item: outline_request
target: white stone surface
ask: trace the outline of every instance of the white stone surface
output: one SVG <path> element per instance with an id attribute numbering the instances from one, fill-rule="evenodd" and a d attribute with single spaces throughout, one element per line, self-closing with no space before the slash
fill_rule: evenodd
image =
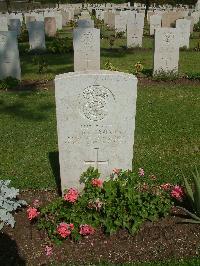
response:
<path id="1" fill-rule="evenodd" d="M 125 32 L 126 34 L 127 19 L 127 18 L 126 14 L 124 14 L 120 13 L 120 14 L 115 15 L 115 32 Z"/>
<path id="2" fill-rule="evenodd" d="M 45 49 L 45 37 L 44 22 L 38 21 L 32 21 L 34 22 L 29 22 L 28 26 L 29 40 L 30 49 Z"/>
<path id="3" fill-rule="evenodd" d="M 135 23 L 137 21 L 135 20 L 131 21 L 128 21 L 127 26 L 127 47 L 129 48 L 138 47 L 142 47 L 143 30 L 143 28 L 141 27 L 139 27 L 139 25 Z"/>
<path id="4" fill-rule="evenodd" d="M 186 19 L 179 19 L 177 20 L 176 21 L 176 27 L 179 32 L 179 45 L 180 49 L 181 47 L 185 47 L 189 48 L 190 33 L 190 29 L 191 21 Z"/>
<path id="5" fill-rule="evenodd" d="M 166 74 L 178 72 L 179 51 L 179 33 L 177 29 L 173 28 L 160 28 L 155 31 L 155 37 L 154 58 L 154 75 L 161 73 L 166 73 Z"/>
<path id="6" fill-rule="evenodd" d="M 94 28 L 94 21 L 90 19 L 79 19 L 77 22 L 78 27 L 84 28 L 84 27 L 88 28 L 86 27 L 90 28 Z"/>
<path id="7" fill-rule="evenodd" d="M 2 79 L 10 76 L 16 78 L 20 80 L 21 78 L 21 70 L 19 58 L 19 53 L 18 48 L 17 37 L 16 32 L 10 31 L 1 31 L 0 34 L 0 79 Z"/>
<path id="8" fill-rule="evenodd" d="M 3 15 L 0 15 L 0 31 L 8 31 L 8 20 L 7 16 Z"/>
<path id="9" fill-rule="evenodd" d="M 9 30 L 14 31 L 16 32 L 18 36 L 20 35 L 21 31 L 21 24 L 20 19 L 9 19 Z"/>
<path id="10" fill-rule="evenodd" d="M 101 177 L 104 179 L 112 173 L 113 168 L 132 169 L 133 150 L 136 108 L 137 86 L 137 79 L 134 75 L 117 72 L 105 71 L 89 71 L 85 72 L 68 73 L 56 76 L 55 81 L 56 112 L 57 120 L 58 141 L 61 181 L 62 191 L 67 188 L 74 187 L 81 189 L 82 187 L 79 182 L 80 174 L 90 166 L 98 168 L 101 173 Z"/>
<path id="11" fill-rule="evenodd" d="M 149 20 L 150 22 L 150 35 L 152 36 L 154 35 L 154 31 L 162 26 L 161 25 L 162 16 L 158 15 L 151 15 Z"/>
<path id="12" fill-rule="evenodd" d="M 197 24 L 199 22 L 200 18 L 200 11 L 195 11 L 197 12 L 192 12 L 191 14 L 191 18 L 192 16 L 194 20 L 194 24 Z"/>
<path id="13" fill-rule="evenodd" d="M 100 31 L 99 29 L 91 28 L 75 28 L 73 32 L 73 36 L 74 58 L 74 71 L 95 70 L 99 70 L 100 68 Z"/>

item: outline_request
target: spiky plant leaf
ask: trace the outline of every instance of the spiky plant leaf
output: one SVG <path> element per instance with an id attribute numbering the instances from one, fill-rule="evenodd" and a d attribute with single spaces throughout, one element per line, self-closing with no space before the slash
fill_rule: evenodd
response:
<path id="1" fill-rule="evenodd" d="M 191 217 L 195 220 L 199 221 L 200 223 L 200 216 L 199 218 L 196 214 L 192 213 L 186 209 L 182 207 L 178 206 L 176 207 L 182 210 Z"/>
<path id="2" fill-rule="evenodd" d="M 187 191 L 188 197 L 191 202 L 192 205 L 194 205 L 194 196 L 193 191 L 190 185 L 185 177 L 186 176 L 183 176 L 185 184 L 186 189 Z"/>
<path id="3" fill-rule="evenodd" d="M 200 224 L 200 221 L 195 220 L 191 219 L 183 219 L 182 221 L 183 223 L 187 223 Z"/>
<path id="4" fill-rule="evenodd" d="M 195 183 L 194 199 L 195 209 L 198 216 L 200 216 L 200 177 L 196 167 L 196 173 L 197 174 L 193 173 L 194 185 Z"/>

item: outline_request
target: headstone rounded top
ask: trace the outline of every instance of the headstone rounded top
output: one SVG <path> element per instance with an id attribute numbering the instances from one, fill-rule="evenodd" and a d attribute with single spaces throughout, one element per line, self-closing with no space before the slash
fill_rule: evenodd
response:
<path id="1" fill-rule="evenodd" d="M 132 74 L 116 71 L 102 70 L 93 70 L 95 71 L 90 70 L 88 71 L 82 71 L 70 72 L 62 74 L 57 75 L 55 76 L 55 80 L 57 80 L 70 77 L 72 76 L 76 77 L 76 76 L 93 75 L 108 75 L 125 76 L 131 78 L 137 79 L 137 77 Z"/>

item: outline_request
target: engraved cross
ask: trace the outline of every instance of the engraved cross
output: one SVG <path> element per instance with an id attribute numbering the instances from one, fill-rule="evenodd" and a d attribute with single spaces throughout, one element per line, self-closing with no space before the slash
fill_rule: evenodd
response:
<path id="1" fill-rule="evenodd" d="M 96 152 L 96 158 L 94 161 L 90 160 L 92 161 L 85 161 L 83 162 L 87 165 L 95 164 L 93 165 L 97 168 L 95 169 L 98 169 L 98 166 L 101 165 L 108 165 L 108 159 L 107 161 L 99 160 L 99 148 L 94 148 L 94 149 Z"/>

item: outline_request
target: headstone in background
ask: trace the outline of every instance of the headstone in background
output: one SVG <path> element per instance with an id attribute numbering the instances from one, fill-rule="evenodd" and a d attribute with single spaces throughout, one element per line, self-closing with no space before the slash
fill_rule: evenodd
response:
<path id="1" fill-rule="evenodd" d="M 127 19 L 126 15 L 121 13 L 119 14 L 115 14 L 115 32 L 122 32 L 126 33 Z"/>
<path id="2" fill-rule="evenodd" d="M 135 19 L 134 21 L 128 21 L 127 26 L 127 47 L 129 48 L 138 47 L 142 47 L 143 30 L 143 28 L 139 25 L 135 23 Z"/>
<path id="3" fill-rule="evenodd" d="M 55 17 L 45 17 L 44 22 L 45 30 L 45 34 L 50 37 L 54 37 L 56 34 L 57 29 L 56 26 L 56 22 Z"/>
<path id="4" fill-rule="evenodd" d="M 162 16 L 158 15 L 153 15 L 151 16 L 150 17 L 150 35 L 152 36 L 154 35 L 154 31 L 162 26 L 161 25 Z"/>
<path id="5" fill-rule="evenodd" d="M 175 28 L 160 28 L 155 31 L 154 58 L 154 75 L 156 75 L 160 73 L 163 74 L 163 73 L 170 74 L 177 73 L 178 71 L 179 51 L 179 33 L 177 29 Z"/>
<path id="6" fill-rule="evenodd" d="M 73 37 L 74 59 L 74 71 L 93 70 L 99 70 L 100 68 L 100 31 L 99 29 L 91 28 L 75 28 L 73 32 Z"/>
<path id="7" fill-rule="evenodd" d="M 107 71 L 95 71 L 68 73 L 56 76 L 55 81 L 56 112 L 57 120 L 58 142 L 62 192 L 67 188 L 74 187 L 78 189 L 82 187 L 79 182 L 80 174 L 91 166 L 97 168 L 100 172 L 103 179 L 109 176 L 114 168 L 127 169 L 132 169 L 133 150 L 135 123 L 137 88 L 137 78 L 131 74 Z"/>
<path id="8" fill-rule="evenodd" d="M 85 27 L 88 28 L 86 27 L 93 28 L 94 28 L 94 20 L 88 19 L 79 19 L 77 22 L 78 27 Z"/>
<path id="9" fill-rule="evenodd" d="M 192 12 L 191 14 L 191 18 L 192 16 L 194 20 L 194 24 L 197 24 L 199 22 L 200 18 L 200 11 L 198 12 L 197 10 L 196 12 Z"/>
<path id="10" fill-rule="evenodd" d="M 0 34 L 0 79 L 3 79 L 10 76 L 18 79 L 21 80 L 21 70 L 19 56 L 18 45 L 16 32 L 10 31 L 1 31 Z"/>
<path id="11" fill-rule="evenodd" d="M 191 22 L 190 27 L 190 33 L 194 32 L 193 31 L 194 25 L 194 18 L 192 16 L 188 16 L 184 18 L 188 20 Z"/>
<path id="12" fill-rule="evenodd" d="M 1 14 L 0 17 L 0 31 L 8 31 L 8 20 L 7 16 Z"/>
<path id="13" fill-rule="evenodd" d="M 20 35 L 21 31 L 21 24 L 20 19 L 9 19 L 8 23 L 9 25 L 9 30 L 14 31 L 16 32 L 18 36 Z"/>
<path id="14" fill-rule="evenodd" d="M 189 48 L 190 32 L 190 27 L 191 21 L 186 19 L 178 19 L 176 22 L 176 27 L 179 33 L 179 47 L 184 47 Z"/>
<path id="15" fill-rule="evenodd" d="M 45 49 L 45 35 L 44 26 L 44 22 L 38 21 L 32 21 L 34 22 L 29 22 L 28 26 L 29 40 L 30 49 L 32 50 L 35 49 Z"/>
<path id="16" fill-rule="evenodd" d="M 28 30 L 29 24 L 31 22 L 37 21 L 36 20 L 34 16 L 26 15 L 25 18 L 25 23 Z"/>

